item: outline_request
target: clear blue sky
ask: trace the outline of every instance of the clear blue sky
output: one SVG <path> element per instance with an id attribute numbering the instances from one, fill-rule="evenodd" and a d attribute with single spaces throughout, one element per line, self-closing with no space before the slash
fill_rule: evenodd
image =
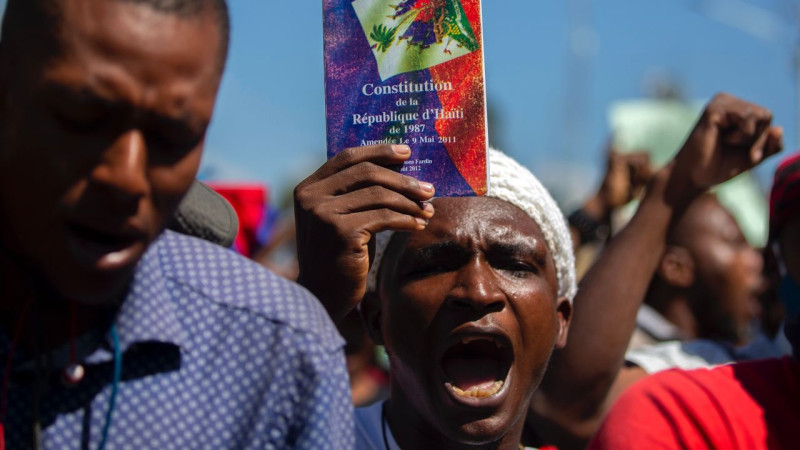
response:
<path id="1" fill-rule="evenodd" d="M 759 6 L 776 13 L 778 26 L 759 25 L 757 16 L 744 13 L 745 22 L 763 34 L 772 35 L 772 40 L 764 40 L 708 17 L 698 5 L 712 0 L 589 1 L 585 0 L 493 0 L 483 2 L 487 96 L 500 121 L 489 137 L 547 181 L 554 174 L 571 182 L 576 191 L 592 189 L 602 165 L 600 151 L 608 133 L 606 110 L 616 100 L 644 96 L 643 80 L 653 73 L 666 73 L 682 82 L 687 98 L 706 99 L 718 91 L 727 91 L 765 105 L 774 111 L 776 123 L 785 125 L 788 148 L 797 146 L 794 48 L 798 38 L 792 0 L 713 0 L 714 4 Z M 233 32 L 230 58 L 208 139 L 204 174 L 229 178 L 264 181 L 282 193 L 324 161 L 325 143 L 321 1 L 231 0 Z M 590 23 L 595 30 L 593 52 L 587 64 L 570 69 L 570 20 Z M 774 161 L 758 174 L 767 181 Z M 571 94 L 579 100 L 570 107 L 564 106 Z"/>

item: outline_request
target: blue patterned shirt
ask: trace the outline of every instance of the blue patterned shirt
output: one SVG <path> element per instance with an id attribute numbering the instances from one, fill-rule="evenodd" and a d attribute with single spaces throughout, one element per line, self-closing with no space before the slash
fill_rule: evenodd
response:
<path id="1" fill-rule="evenodd" d="M 348 449 L 354 446 L 352 406 L 341 338 L 319 302 L 304 289 L 219 246 L 167 231 L 152 245 L 138 266 L 128 296 L 114 319 L 123 353 L 122 377 L 108 434 L 107 449 L 191 449 L 280 448 Z M 44 449 L 98 448 L 112 391 L 113 351 L 107 334 L 101 331 L 94 336 L 83 336 L 79 345 L 87 349 L 79 355 L 87 374 L 78 386 L 67 388 L 57 381 L 58 370 L 52 372 L 39 405 Z M 9 394 L 6 440 L 9 449 L 31 447 L 32 413 L 32 363 L 17 351 Z M 6 361 L 10 342 L 0 331 L 0 361 Z M 50 366 L 63 367 L 65 350 L 51 355 Z"/>

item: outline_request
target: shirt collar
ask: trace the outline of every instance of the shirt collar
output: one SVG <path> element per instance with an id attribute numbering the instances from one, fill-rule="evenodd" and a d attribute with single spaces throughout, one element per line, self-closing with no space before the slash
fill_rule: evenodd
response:
<path id="1" fill-rule="evenodd" d="M 185 349 L 188 342 L 188 337 L 178 318 L 176 304 L 170 296 L 166 278 L 161 266 L 158 249 L 163 236 L 152 244 L 138 265 L 132 282 L 125 300 L 116 317 L 115 322 L 120 340 L 120 344 L 123 351 L 133 344 L 143 342 L 155 342 L 172 344 Z"/>
<path id="2" fill-rule="evenodd" d="M 154 342 L 178 346 L 187 351 L 188 336 L 178 319 L 176 306 L 169 294 L 158 253 L 159 242 L 163 239 L 163 235 L 150 246 L 138 264 L 127 295 L 114 320 L 120 341 L 120 347 L 123 352 L 135 343 Z M 90 364 L 106 362 L 112 358 L 110 339 L 100 337 L 100 341 L 108 341 L 106 346 L 102 345 L 82 360 Z M 5 361 L 11 346 L 11 336 L 0 331 L 0 353 Z M 53 351 L 56 354 L 62 354 L 64 360 L 69 349 L 69 343 Z M 97 334 L 91 332 L 78 339 L 97 342 Z M 26 357 L 19 352 L 15 352 L 15 361 L 19 362 Z M 103 331 L 97 330 L 101 333 L 108 334 Z"/>
<path id="3" fill-rule="evenodd" d="M 662 315 L 652 307 L 646 304 L 642 304 L 638 310 L 636 323 L 638 327 L 654 338 L 660 341 L 681 340 L 686 338 L 679 328 L 670 322 Z"/>

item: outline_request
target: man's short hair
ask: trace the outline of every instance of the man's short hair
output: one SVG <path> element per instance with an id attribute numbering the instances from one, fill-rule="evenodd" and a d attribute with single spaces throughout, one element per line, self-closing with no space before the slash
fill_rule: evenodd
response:
<path id="1" fill-rule="evenodd" d="M 28 37 L 33 33 L 52 39 L 45 39 L 44 56 L 54 56 L 58 54 L 57 35 L 61 13 L 59 3 L 64 0 L 8 0 L 2 24 L 1 40 L 9 45 L 14 45 L 14 41 L 21 40 L 20 44 L 25 45 Z M 230 37 L 230 17 L 226 0 L 105 0 L 110 1 L 133 3 L 149 7 L 161 13 L 178 15 L 183 18 L 190 18 L 210 10 L 214 13 L 220 34 L 220 71 L 224 68 Z"/>

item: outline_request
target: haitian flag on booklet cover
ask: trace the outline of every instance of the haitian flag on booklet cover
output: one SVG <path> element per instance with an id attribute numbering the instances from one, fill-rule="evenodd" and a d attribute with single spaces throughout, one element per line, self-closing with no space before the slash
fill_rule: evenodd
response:
<path id="1" fill-rule="evenodd" d="M 384 143 L 410 145 L 412 156 L 399 170 L 406 174 L 434 184 L 438 196 L 466 196 L 483 195 L 487 192 L 486 118 L 480 0 L 323 0 L 324 22 L 328 158 L 346 148 Z"/>

